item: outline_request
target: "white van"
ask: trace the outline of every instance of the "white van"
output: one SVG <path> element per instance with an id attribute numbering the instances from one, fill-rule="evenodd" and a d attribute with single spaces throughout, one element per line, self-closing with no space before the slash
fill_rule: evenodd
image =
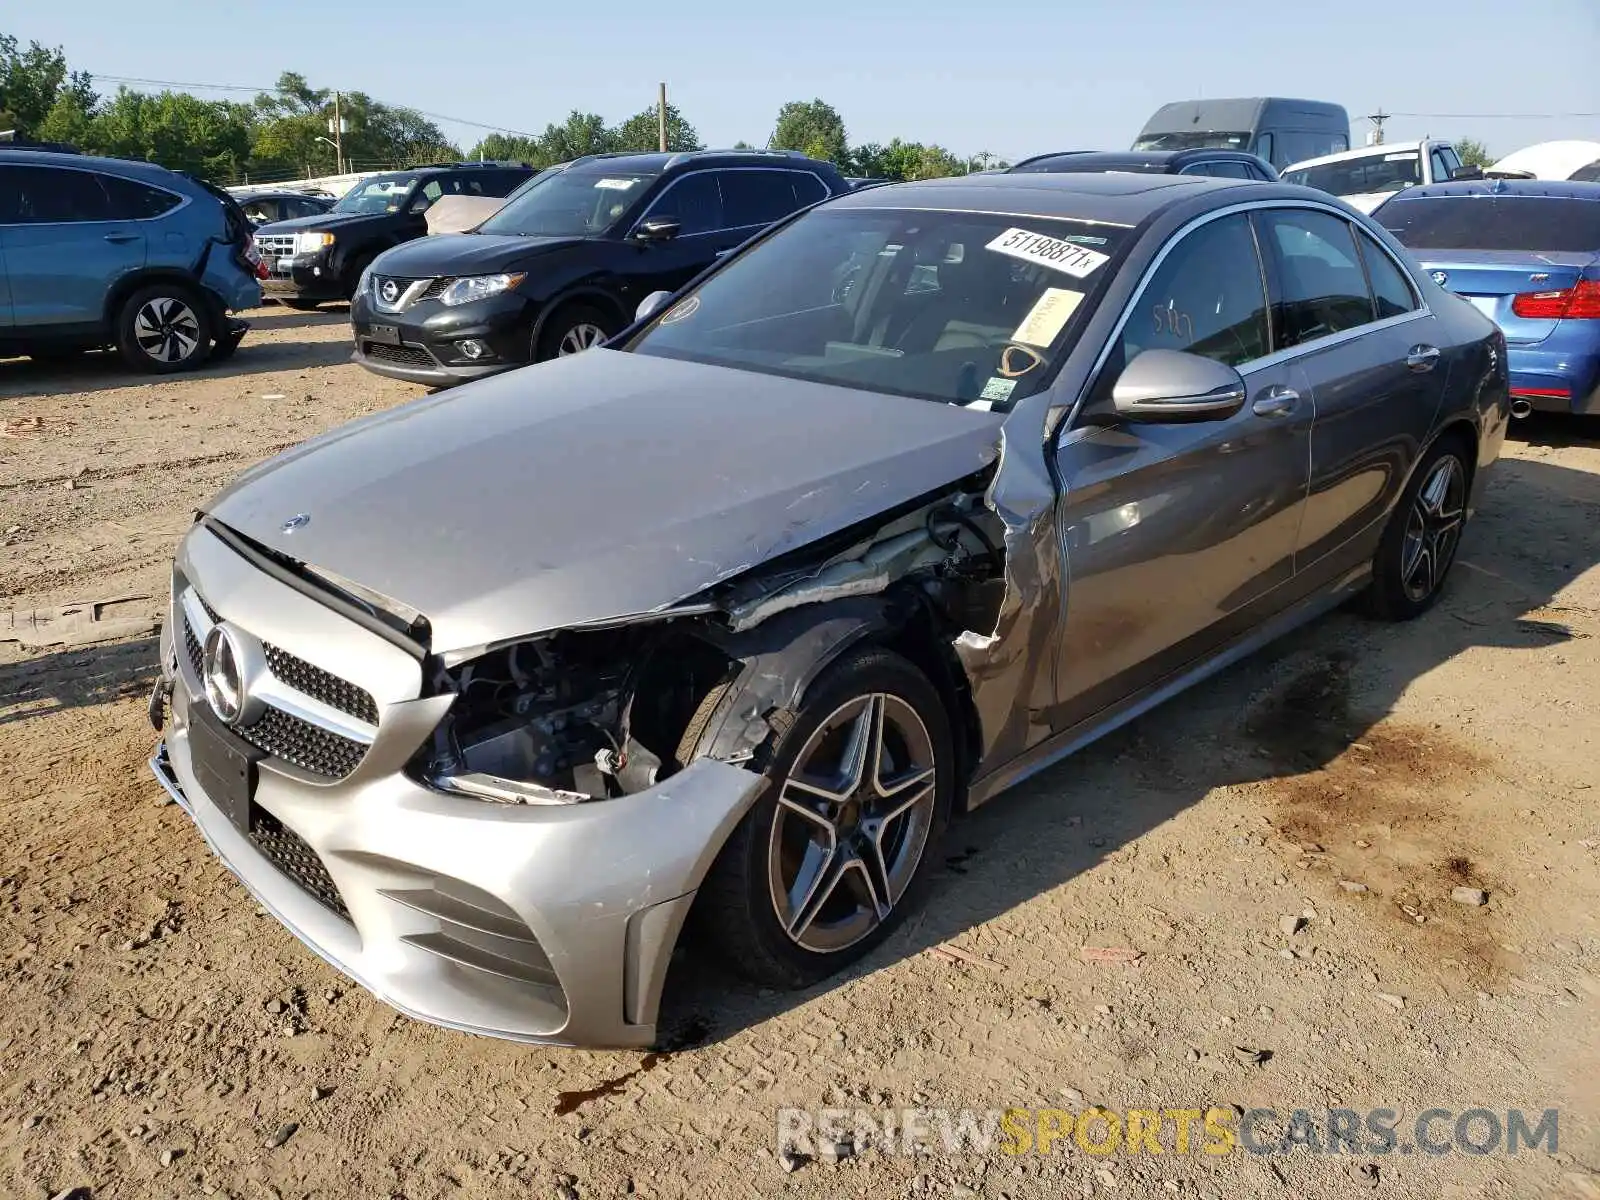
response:
<path id="1" fill-rule="evenodd" d="M 1462 165 L 1455 148 L 1447 141 L 1425 139 L 1418 141 L 1381 144 L 1310 159 L 1289 165 L 1281 174 L 1284 182 L 1307 186 L 1336 195 L 1363 212 L 1370 213 L 1391 196 L 1409 187 L 1449 181 Z"/>

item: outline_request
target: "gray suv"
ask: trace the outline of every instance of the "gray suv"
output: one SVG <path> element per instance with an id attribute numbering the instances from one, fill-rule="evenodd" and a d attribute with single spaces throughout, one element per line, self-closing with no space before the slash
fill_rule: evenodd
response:
<path id="1" fill-rule="evenodd" d="M 113 345 L 131 367 L 155 373 L 190 369 L 235 350 L 249 326 L 229 314 L 261 303 L 248 219 L 227 194 L 195 179 L 149 163 L 24 150 L 0 151 L 0 352 L 49 359 Z"/>

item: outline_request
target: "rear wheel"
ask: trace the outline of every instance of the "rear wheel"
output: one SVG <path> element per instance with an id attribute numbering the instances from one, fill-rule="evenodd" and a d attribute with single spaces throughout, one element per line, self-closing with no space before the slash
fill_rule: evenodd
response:
<path id="1" fill-rule="evenodd" d="M 124 361 L 135 369 L 157 373 L 168 373 L 192 369 L 204 363 L 210 350 L 212 335 L 211 320 L 206 307 L 190 289 L 180 284 L 159 283 L 138 290 L 124 302 L 117 319 L 117 347 Z"/>
<path id="2" fill-rule="evenodd" d="M 545 324 L 535 344 L 534 362 L 580 353 L 601 344 L 614 334 L 618 327 L 614 318 L 599 308 L 586 304 L 572 304 L 561 307 Z"/>
<path id="3" fill-rule="evenodd" d="M 887 651 L 871 648 L 852 653 L 830 668 L 809 688 L 799 709 L 775 714 L 766 769 L 768 787 L 724 845 L 696 900 L 700 931 L 737 971 L 760 983 L 783 987 L 804 987 L 853 963 L 879 944 L 920 900 L 927 883 L 929 863 L 946 824 L 955 787 L 953 741 L 938 691 L 909 661 Z"/>
<path id="4" fill-rule="evenodd" d="M 1465 521 L 1469 482 L 1463 442 L 1453 437 L 1434 447 L 1412 478 L 1385 531 L 1374 561 L 1373 579 L 1365 598 L 1367 610 L 1384 620 L 1410 620 L 1431 608 L 1440 596 L 1448 573 L 1454 561 Z"/>

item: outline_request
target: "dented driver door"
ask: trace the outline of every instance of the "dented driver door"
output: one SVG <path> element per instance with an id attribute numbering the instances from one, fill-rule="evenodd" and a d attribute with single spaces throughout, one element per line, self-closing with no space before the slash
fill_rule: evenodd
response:
<path id="1" fill-rule="evenodd" d="M 1286 603 L 1309 479 L 1309 438 L 1314 414 L 1310 389 L 1296 365 L 1271 359 L 1266 294 L 1249 220 L 1239 213 L 1210 221 L 1185 235 L 1158 265 L 1132 305 L 1077 418 L 1057 443 L 1058 514 L 1065 593 L 1057 662 L 1057 731 L 1069 729 L 1176 673 L 1253 627 Z M 1119 419 L 1110 410 L 1109 393 L 1124 364 L 1146 349 L 1182 350 L 1218 359 L 1239 369 L 1247 388 L 1243 407 L 1230 417 L 1196 423 L 1160 424 Z"/>

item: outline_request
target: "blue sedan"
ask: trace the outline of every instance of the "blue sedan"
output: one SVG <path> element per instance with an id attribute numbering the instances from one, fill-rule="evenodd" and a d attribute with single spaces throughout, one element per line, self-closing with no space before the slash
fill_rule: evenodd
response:
<path id="1" fill-rule="evenodd" d="M 1531 410 L 1600 415 L 1600 183 L 1496 179 L 1425 186 L 1398 193 L 1372 214 L 1412 251 L 1437 283 L 1467 300 L 1501 327 L 1507 339 L 1513 412 L 1524 415 Z"/>

